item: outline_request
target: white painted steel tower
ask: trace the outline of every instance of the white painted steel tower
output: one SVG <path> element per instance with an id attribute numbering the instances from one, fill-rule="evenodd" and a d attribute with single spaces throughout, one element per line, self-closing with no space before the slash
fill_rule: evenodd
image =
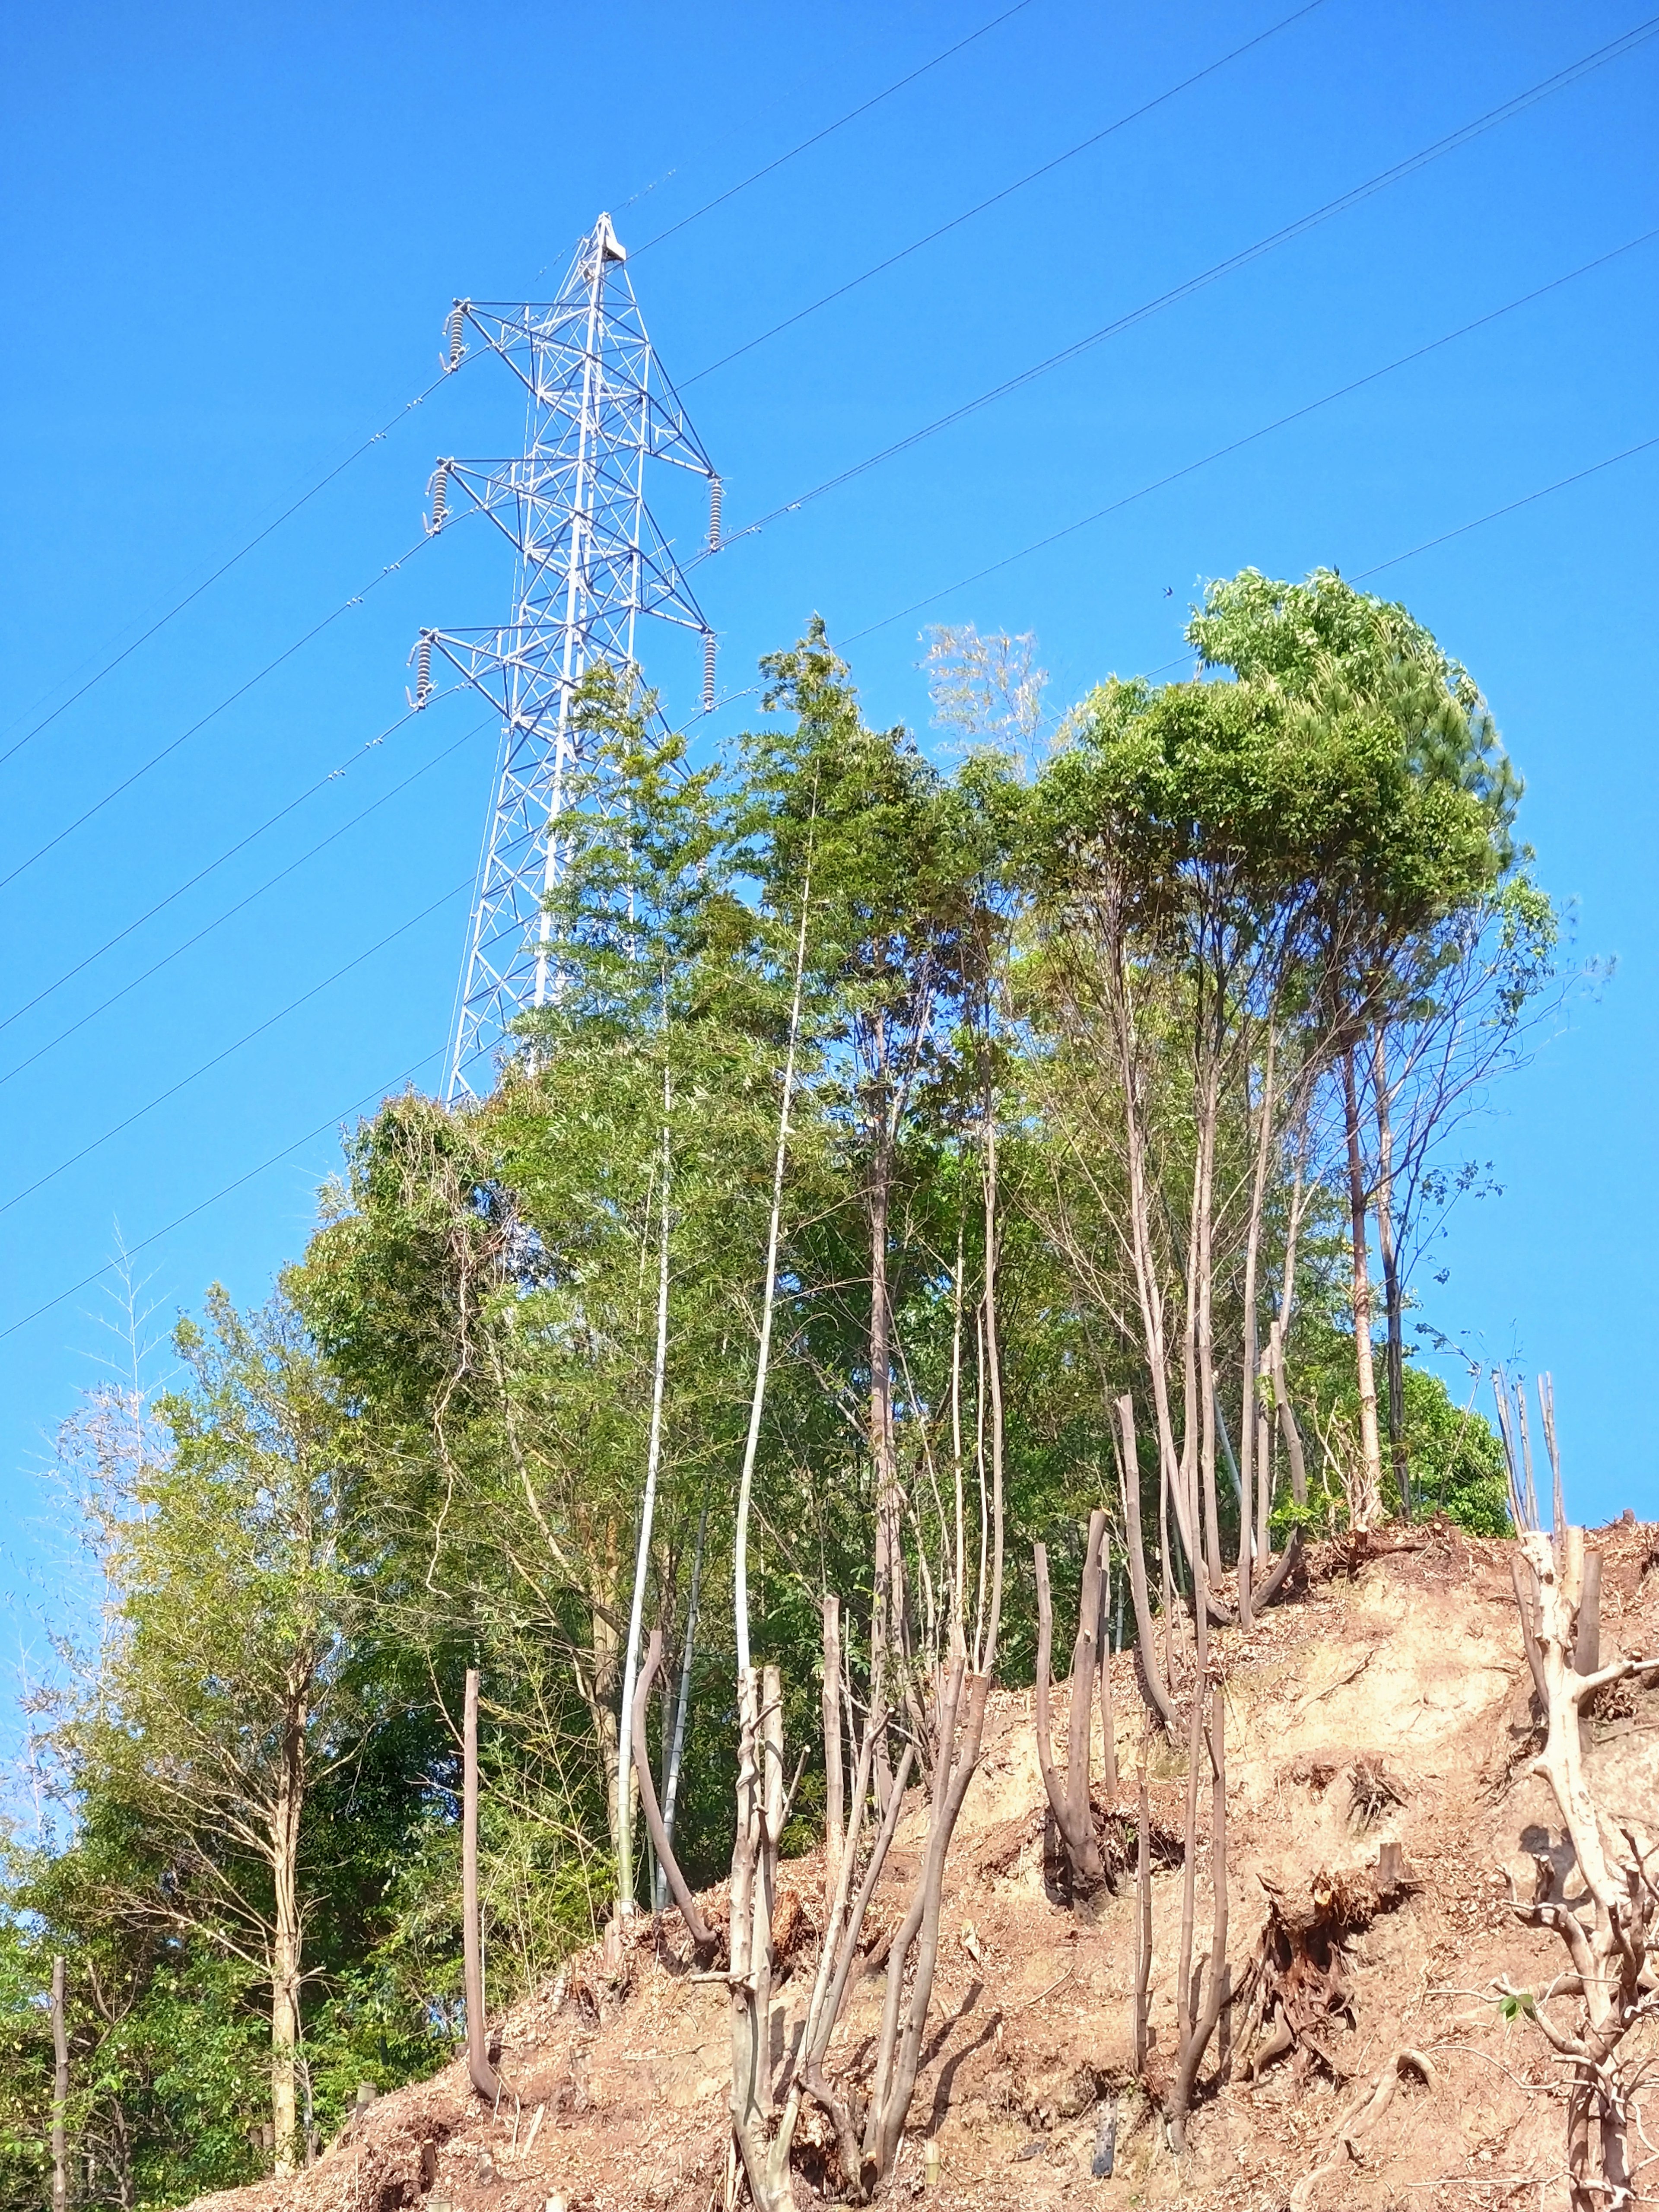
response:
<path id="1" fill-rule="evenodd" d="M 647 461 L 664 461 L 707 478 L 710 492 L 708 549 L 720 545 L 720 481 L 652 349 L 609 216 L 601 213 L 550 306 L 457 301 L 447 323 L 448 368 L 459 367 L 471 333 L 509 365 L 528 393 L 524 454 L 504 461 L 440 460 L 431 483 L 430 531 L 471 512 L 485 514 L 515 548 L 512 619 L 499 629 L 420 632 L 416 705 L 429 696 L 434 649 L 494 704 L 503 721 L 493 809 L 478 878 L 448 1056 L 446 1098 L 483 1095 L 516 1016 L 547 1003 L 556 984 L 557 954 L 545 902 L 560 866 L 559 823 L 574 744 L 572 700 L 584 674 L 598 662 L 636 672 L 638 618 L 650 617 L 700 634 L 704 642 L 703 706 L 713 707 L 714 638 L 645 498 Z"/>

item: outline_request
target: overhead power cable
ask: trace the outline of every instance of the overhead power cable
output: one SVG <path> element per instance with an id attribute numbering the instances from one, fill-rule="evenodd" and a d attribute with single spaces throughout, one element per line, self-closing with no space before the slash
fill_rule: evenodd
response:
<path id="1" fill-rule="evenodd" d="M 1610 63 L 1629 53 L 1659 33 L 1657 15 L 1333 199 L 977 395 L 750 522 L 685 565 L 692 567 L 815 501 L 1096 347 L 1323 224 Z"/>
<path id="2" fill-rule="evenodd" d="M 198 599 L 349 467 L 380 441 L 447 380 L 451 372 L 447 371 L 404 404 L 398 414 L 347 454 L 147 628 L 141 635 L 105 662 L 89 678 L 0 754 L 0 766 L 4 764 Z"/>
<path id="3" fill-rule="evenodd" d="M 1659 238 L 1656 227 L 1503 305 L 1470 320 L 1163 475 L 1025 545 L 848 635 L 844 642 L 851 644 L 922 611 L 940 600 L 1063 540 L 1180 481 L 1495 323 Z"/>
<path id="4" fill-rule="evenodd" d="M 106 661 L 93 675 L 0 755 L 2 766 L 179 615 L 389 433 L 448 379 L 449 368 L 409 401 L 388 422 L 360 443 L 155 620 L 140 635 Z M 632 250 L 635 258 L 746 190 L 888 100 L 1033 4 L 1033 0 L 1016 0 L 1016 3 L 902 77 Z"/>
<path id="5" fill-rule="evenodd" d="M 874 95 L 867 99 L 631 250 L 635 258 L 733 198 L 908 87 L 1031 5 L 1033 0 L 1016 0 L 1012 5 Z"/>
<path id="6" fill-rule="evenodd" d="M 1 892 L 180 748 L 185 743 L 350 611 L 361 605 L 369 593 L 400 568 L 431 539 L 424 536 L 385 568 L 360 591 L 347 599 L 192 724 L 173 738 L 0 878 Z"/>
<path id="7" fill-rule="evenodd" d="M 169 965 L 432 771 L 471 740 L 486 724 L 479 724 L 462 734 L 235 902 L 224 908 L 190 936 L 7 1070 L 0 1078 L 2 1088 Z"/>
<path id="8" fill-rule="evenodd" d="M 388 1096 L 411 1080 L 420 1069 L 447 1048 L 441 1044 L 388 1083 L 380 1085 L 153 1232 L 127 1248 L 129 1254 L 139 1252 L 170 1234 L 331 1127 L 335 1127 L 373 1100 Z M 1350 580 L 1359 581 L 1586 479 L 1620 463 L 1659 447 L 1659 434 L 1615 453 L 1356 574 Z M 98 1281 L 109 1270 L 107 1263 L 0 1329 L 2 1341 Z M 1180 665 L 1184 654 L 1149 672 L 1156 674 Z"/>
<path id="9" fill-rule="evenodd" d="M 375 749 L 419 712 L 412 707 L 334 769 L 325 773 L 164 896 L 46 984 L 27 1000 L 0 1018 L 0 1031 L 3 1031 L 196 886 L 333 781 L 339 780 L 368 751 Z"/>
<path id="10" fill-rule="evenodd" d="M 1327 3 L 1327 0 L 1307 0 L 1307 4 L 1122 115 L 1089 137 L 898 250 L 678 383 L 681 392 L 727 366 L 1075 159 L 1299 22 Z"/>
<path id="11" fill-rule="evenodd" d="M 460 891 L 471 888 L 471 873 L 380 939 L 204 1061 L 31 1182 L 0 1202 L 0 1214 L 3 1214 L 46 1186 L 284 1019 L 437 911 Z"/>
<path id="12" fill-rule="evenodd" d="M 389 1081 L 377 1085 L 302 1134 L 155 1231 L 124 1248 L 128 1258 L 159 1242 L 314 1139 L 342 1124 L 368 1104 L 398 1091 L 433 1060 L 440 1058 L 446 1048 L 441 1043 Z M 0 1329 L 0 1340 L 9 1338 L 81 1291 L 89 1288 L 108 1273 L 112 1262 L 107 1262 Z"/>
<path id="13" fill-rule="evenodd" d="M 1571 487 L 1627 460 L 1659 447 L 1659 434 L 1656 434 L 1492 509 L 1401 553 L 1356 573 L 1349 580 L 1363 580 L 1516 512 L 1559 491 Z"/>

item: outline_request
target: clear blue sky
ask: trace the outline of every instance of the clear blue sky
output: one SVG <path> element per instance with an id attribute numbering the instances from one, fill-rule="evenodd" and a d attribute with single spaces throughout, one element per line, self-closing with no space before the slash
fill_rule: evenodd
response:
<path id="1" fill-rule="evenodd" d="M 1110 8 L 1034 0 L 912 84 L 649 252 L 644 241 L 999 14 L 998 4 L 772 6 L 84 6 L 9 10 L 0 33 L 7 307 L 0 750 L 433 377 L 450 299 L 546 297 L 598 209 L 613 211 L 651 331 L 726 478 L 728 527 L 767 510 L 1390 167 L 1638 24 L 1635 8 L 1330 1 L 1102 143 L 714 374 L 704 366 L 1279 21 L 1291 3 Z M 921 723 L 921 619 L 1036 630 L 1060 703 L 1104 674 L 1168 664 L 1200 580 L 1250 562 L 1287 576 L 1329 562 L 1353 575 L 1658 433 L 1659 246 L 1650 244 L 963 590 L 960 578 L 1659 226 L 1657 39 L 790 517 L 698 573 L 732 690 L 818 609 L 841 639 L 943 592 L 850 648 L 872 714 Z M 100 1349 L 95 1291 L 13 1326 L 109 1256 L 116 1227 L 140 1240 L 313 1129 L 322 1131 L 143 1253 L 163 1319 L 217 1277 L 250 1301 L 303 1243 L 341 1116 L 408 1070 L 436 1079 L 494 751 L 463 701 L 405 727 L 27 1013 L 14 1011 L 396 718 L 416 628 L 499 619 L 508 579 L 497 549 L 460 531 L 434 544 L 1 891 L 0 1480 L 9 1586 L 39 1571 L 36 1468 Z M 1656 1073 L 1652 628 L 1659 451 L 1650 451 L 1385 572 L 1486 688 L 1528 786 L 1523 821 L 1546 884 L 1576 907 L 1582 950 L 1619 958 L 1616 978 L 1500 1097 L 1476 1141 L 1504 1188 L 1459 1216 L 1431 1316 L 1498 1355 L 1553 1370 L 1576 1510 L 1656 1511 L 1645 1254 L 1659 1230 L 1649 1095 Z M 325 493 L 0 769 L 3 875 L 414 545 L 433 456 L 514 451 L 521 413 L 504 371 L 485 361 L 436 392 Z M 30 1195 L 13 1197 L 362 952 L 362 963 Z M 381 807 L 106 1011 L 108 997 L 383 794 Z"/>

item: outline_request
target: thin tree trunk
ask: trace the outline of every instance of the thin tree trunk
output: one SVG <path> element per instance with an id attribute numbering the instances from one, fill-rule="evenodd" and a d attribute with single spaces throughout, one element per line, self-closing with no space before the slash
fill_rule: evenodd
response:
<path id="1" fill-rule="evenodd" d="M 1124 1102 L 1125 1145 L 1128 1171 L 1131 1248 L 1153 1397 L 1153 1407 L 1164 1482 L 1175 1508 L 1181 1541 L 1189 1561 L 1195 1557 L 1195 1534 L 1184 1485 L 1186 1448 L 1177 1455 L 1169 1395 L 1169 1356 L 1162 1297 L 1158 1289 L 1151 1226 L 1145 1135 L 1137 1088 L 1133 1019 L 1122 977 L 1113 980 L 1114 1009 Z"/>
<path id="2" fill-rule="evenodd" d="M 782 1202 L 804 990 L 804 974 L 811 900 L 811 860 L 803 881 L 788 1034 L 769 1222 L 766 1263 L 756 1374 L 742 1464 L 734 1533 L 733 1594 L 738 1678 L 740 1685 L 750 1668 L 748 1565 L 748 1531 L 754 1474 L 765 1400 L 775 1310 Z"/>
<path id="3" fill-rule="evenodd" d="M 54 2051 L 54 2087 L 51 2126 L 51 2147 L 52 2163 L 52 2212 L 68 2212 L 69 2184 L 66 2137 L 66 2112 L 70 2086 L 69 2061 L 66 2021 L 66 1960 L 62 1954 L 53 1959 L 50 2003 L 51 2020 Z"/>
<path id="4" fill-rule="evenodd" d="M 884 1104 L 881 1128 L 874 1149 L 869 1205 L 871 1297 L 869 1339 L 870 1375 L 867 1433 L 876 1497 L 875 1598 L 880 1632 L 889 1650 L 897 1658 L 903 1650 L 902 1501 L 898 1481 L 892 1401 L 891 1321 L 888 1280 L 888 1223 L 890 1163 Z"/>
<path id="5" fill-rule="evenodd" d="M 1152 1907 L 1150 1845 L 1150 1814 L 1147 1741 L 1144 1735 L 1137 1759 L 1138 1809 L 1136 1910 L 1135 1914 L 1135 1965 L 1132 2001 L 1132 2051 L 1136 2076 L 1144 2077 L 1148 2057 L 1147 2029 L 1152 1948 Z"/>
<path id="6" fill-rule="evenodd" d="M 844 1786 L 841 1717 L 841 1657 L 840 1600 L 836 1595 L 827 1595 L 822 1601 L 823 1632 L 822 1717 L 826 1776 L 825 1850 L 827 1900 L 832 1906 L 841 1884 L 841 1858 L 845 1839 Z"/>
<path id="7" fill-rule="evenodd" d="M 1259 1358 L 1257 1302 L 1257 1271 L 1274 1104 L 1274 1033 L 1269 1025 L 1264 1060 L 1255 1163 L 1244 1255 L 1243 1356 L 1243 1396 L 1239 1449 L 1241 1529 L 1238 1580 L 1240 1626 L 1249 1627 L 1251 1622 L 1252 1531 L 1256 1486 L 1265 1480 L 1258 1450 L 1258 1412 Z M 1265 1559 L 1265 1541 L 1259 1546 Z"/>
<path id="8" fill-rule="evenodd" d="M 1279 1425 L 1290 1470 L 1292 1497 L 1298 1507 L 1307 1505 L 1307 1480 L 1302 1441 L 1289 1397 L 1285 1372 L 1281 1323 L 1277 1321 L 1271 1324 L 1268 1358 Z"/>
<path id="9" fill-rule="evenodd" d="M 1088 1738 L 1091 1682 L 1085 1676 L 1080 1690 L 1077 1658 L 1083 1654 L 1084 1638 L 1079 1632 L 1074 1659 L 1070 1695 L 1072 1727 L 1067 1776 L 1063 1789 L 1053 1766 L 1050 1705 L 1053 1619 L 1046 1546 L 1034 1545 L 1034 1565 L 1039 1620 L 1034 1698 L 1036 1734 L 1040 1771 L 1051 1812 L 1064 1845 L 1074 1884 L 1085 1891 L 1096 1888 L 1103 1873 L 1088 1802 Z M 1080 1701 L 1084 1724 L 1080 1759 L 1076 1724 Z"/>
<path id="10" fill-rule="evenodd" d="M 1210 1582 L 1220 1585 L 1224 1574 L 1217 1493 L 1217 1384 L 1213 1318 L 1213 1201 L 1214 1160 L 1218 1103 L 1217 1078 L 1212 1069 L 1208 1072 L 1200 1093 L 1201 1118 L 1200 1151 L 1199 1225 L 1196 1283 L 1198 1385 L 1200 1399 L 1200 1462 L 1206 1521 L 1205 1554 Z"/>
<path id="11" fill-rule="evenodd" d="M 694 1552 L 693 1567 L 672 1744 L 665 1770 L 662 1803 L 665 1840 L 672 1850 L 690 1698 L 696 1632 L 698 1620 L 701 1579 L 709 1507 L 706 1496 L 700 1516 Z M 659 1911 L 666 1891 L 666 1877 L 659 1862 L 656 1884 L 656 1905 Z"/>
<path id="12" fill-rule="evenodd" d="M 787 1055 L 780 1108 L 757 1366 L 742 1465 L 734 1536 L 733 1592 L 738 1724 L 736 1826 L 730 1880 L 730 1964 L 727 1979 L 732 2059 L 731 2111 L 733 2135 L 757 2212 L 784 2212 L 791 2200 L 787 2178 L 767 2148 L 766 2125 L 769 2114 L 769 2002 L 771 1968 L 771 1883 L 779 1833 L 769 1824 L 772 1708 L 776 1707 L 781 1767 L 781 1689 L 776 1668 L 768 1668 L 764 1682 L 750 1659 L 747 1531 L 766 1393 L 775 1309 L 783 1192 L 799 1041 L 811 898 L 811 859 L 803 882 Z"/>
<path id="13" fill-rule="evenodd" d="M 501 2086 L 488 2058 L 484 2003 L 483 1968 L 479 1900 L 478 1856 L 479 1771 L 478 1765 L 478 1668 L 470 1666 L 465 1672 L 464 1699 L 462 1834 L 464 1990 L 469 2076 L 477 2093 L 494 2105 Z"/>
<path id="14" fill-rule="evenodd" d="M 988 1371 L 991 1411 L 991 1571 L 989 1602 L 978 1671 L 988 1677 L 993 1671 L 999 1643 L 1004 1577 L 1004 1474 L 1005 1419 L 997 1299 L 1000 1254 L 999 1160 L 996 1116 L 988 1088 L 983 1115 L 985 1161 L 984 1303 Z"/>
<path id="15" fill-rule="evenodd" d="M 670 1269 L 672 1159 L 670 1116 L 672 1107 L 671 1074 L 665 1056 L 660 1158 L 661 1189 L 653 1389 L 647 1462 L 623 1672 L 621 1712 L 631 1716 L 641 1634 L 644 1597 L 648 1571 L 661 1453 L 668 1332 Z M 632 1914 L 635 1905 L 632 1830 L 632 1727 L 624 1730 L 619 1747 L 616 1811 L 617 1858 L 617 1910 L 624 1915 Z"/>
<path id="16" fill-rule="evenodd" d="M 297 1887 L 298 1841 L 304 1790 L 304 1740 L 307 1714 L 303 1699 L 295 1696 L 284 1716 L 277 1785 L 270 1826 L 274 1914 L 271 1964 L 271 2103 L 276 2173 L 285 2177 L 295 2172 L 299 2154 L 296 2075 L 302 1940 Z"/>
<path id="17" fill-rule="evenodd" d="M 952 1328 L 950 1382 L 954 1514 L 954 1549 L 950 1650 L 952 1658 L 966 1654 L 965 1615 L 966 1560 L 963 1431 L 961 1400 L 964 1291 L 965 1209 L 958 1206 L 956 1256 L 952 1281 Z"/>
<path id="18" fill-rule="evenodd" d="M 1091 1727 L 1095 1680 L 1100 1665 L 1101 1553 L 1106 1529 L 1106 1513 L 1097 1508 L 1090 1516 L 1080 1592 L 1078 1632 L 1074 1646 L 1068 1712 L 1067 1811 L 1073 1832 L 1086 1840 L 1085 1857 L 1099 1867 L 1099 1852 L 1095 1847 L 1090 1784 Z"/>
<path id="19" fill-rule="evenodd" d="M 1351 1048 L 1343 1058 L 1350 1206 L 1354 1344 L 1359 1409 L 1364 1492 L 1356 1518 L 1360 1528 L 1368 1528 L 1380 1505 L 1382 1472 L 1371 1329 L 1372 1312 L 1367 1251 L 1367 1198 L 1353 1051 Z"/>
<path id="20" fill-rule="evenodd" d="M 1115 1402 L 1121 1443 L 1121 1485 L 1127 1531 L 1127 1559 L 1137 1630 L 1140 1675 L 1149 1698 L 1166 1731 L 1173 1737 L 1176 1724 L 1174 1710 L 1158 1664 L 1146 1573 L 1139 1499 L 1139 1475 L 1132 1399 L 1127 1393 Z"/>
<path id="21" fill-rule="evenodd" d="M 1101 1551 L 1101 1607 L 1098 1638 L 1099 1695 L 1103 1739 L 1103 1784 L 1109 1802 L 1115 1802 L 1118 1787 L 1111 1673 L 1112 1651 L 1110 1632 L 1111 1578 L 1109 1535 L 1103 1534 Z M 1120 1597 L 1120 1641 L 1121 1638 L 1121 1601 Z"/>
<path id="22" fill-rule="evenodd" d="M 1405 1429 L 1403 1321 L 1403 1291 L 1394 1234 L 1392 1133 L 1384 1034 L 1380 1025 L 1373 1042 L 1373 1079 L 1378 1137 L 1378 1167 L 1376 1202 L 1380 1259 L 1382 1271 L 1387 1334 L 1385 1364 L 1390 1453 L 1402 1521 L 1410 1523 L 1413 1510 Z"/>
<path id="23" fill-rule="evenodd" d="M 653 1629 L 647 1647 L 645 1663 L 635 1687 L 630 1721 L 635 1771 L 639 1778 L 641 1807 L 657 1857 L 659 1875 L 681 1911 L 696 1951 L 701 1957 L 713 1954 L 717 1937 L 705 1922 L 679 1867 L 656 1796 L 651 1776 L 645 1724 L 645 1706 L 649 1690 L 662 1662 L 662 1638 L 660 1629 Z"/>

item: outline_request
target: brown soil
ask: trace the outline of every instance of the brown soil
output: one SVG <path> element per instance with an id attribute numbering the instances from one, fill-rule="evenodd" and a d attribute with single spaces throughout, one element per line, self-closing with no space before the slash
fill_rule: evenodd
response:
<path id="1" fill-rule="evenodd" d="M 1231 2003 L 1206 2066 L 1187 2159 L 1179 2168 L 1129 2061 L 1133 1878 L 1077 1905 L 1054 1902 L 1029 1693 L 998 1697 L 951 1860 L 931 2039 L 892 2192 L 956 2212 L 1050 2206 L 1281 2207 L 1338 2142 L 1338 2124 L 1407 2048 L 1426 2062 L 1430 2081 L 1407 2069 L 1382 2119 L 1307 2195 L 1310 2209 L 1564 2205 L 1559 2069 L 1526 2019 L 1506 2022 L 1489 1991 L 1494 1976 L 1538 1987 L 1565 1964 L 1556 1938 L 1519 1925 L 1505 1903 L 1510 1880 L 1530 1899 L 1544 1854 L 1573 1890 L 1553 1802 L 1528 1767 L 1537 1741 L 1509 1571 L 1510 1547 L 1436 1528 L 1357 1553 L 1319 1547 L 1304 1583 L 1248 1635 L 1223 1632 L 1228 1717 Z M 721 1982 L 696 1977 L 674 1914 L 607 1960 L 597 1948 L 501 2022 L 501 2071 L 518 2094 L 493 2113 L 468 2087 L 464 2064 L 371 2105 L 345 2140 L 303 2175 L 203 2200 L 222 2212 L 542 2212 L 556 2197 L 572 2212 L 720 2212 L 727 2194 L 727 2011 Z M 1659 1836 L 1659 1689 L 1621 1693 L 1593 1723 L 1592 1775 L 1607 1810 L 1646 1838 Z M 1172 2055 L 1184 1757 L 1157 1741 L 1152 1756 L 1155 1851 L 1152 2087 Z M 1659 1650 L 1659 1528 L 1621 1522 L 1603 1534 L 1602 1658 Z M 775 2049 L 786 2048 L 810 1989 L 823 1868 L 817 1854 L 785 1867 L 780 1899 L 792 1963 L 774 2013 Z M 882 1979 L 866 1974 L 830 2049 L 830 2071 L 855 2082 L 869 2063 Z M 1121 1814 L 1132 1821 L 1141 1714 L 1129 1658 L 1114 1662 Z M 906 1814 L 866 1938 L 878 1955 L 916 1863 L 921 1809 Z M 804 2207 L 834 2184 L 829 2136 L 804 2111 L 795 2194 Z M 1115 2114 L 1115 2172 L 1091 2179 L 1091 2160 Z M 1200 1875 L 1198 1952 L 1206 1950 L 1210 1901 Z M 924 2182 L 923 2142 L 938 2143 L 938 2183 Z M 1126 1834 L 1103 1799 L 1097 1816 L 1114 1837 Z"/>

